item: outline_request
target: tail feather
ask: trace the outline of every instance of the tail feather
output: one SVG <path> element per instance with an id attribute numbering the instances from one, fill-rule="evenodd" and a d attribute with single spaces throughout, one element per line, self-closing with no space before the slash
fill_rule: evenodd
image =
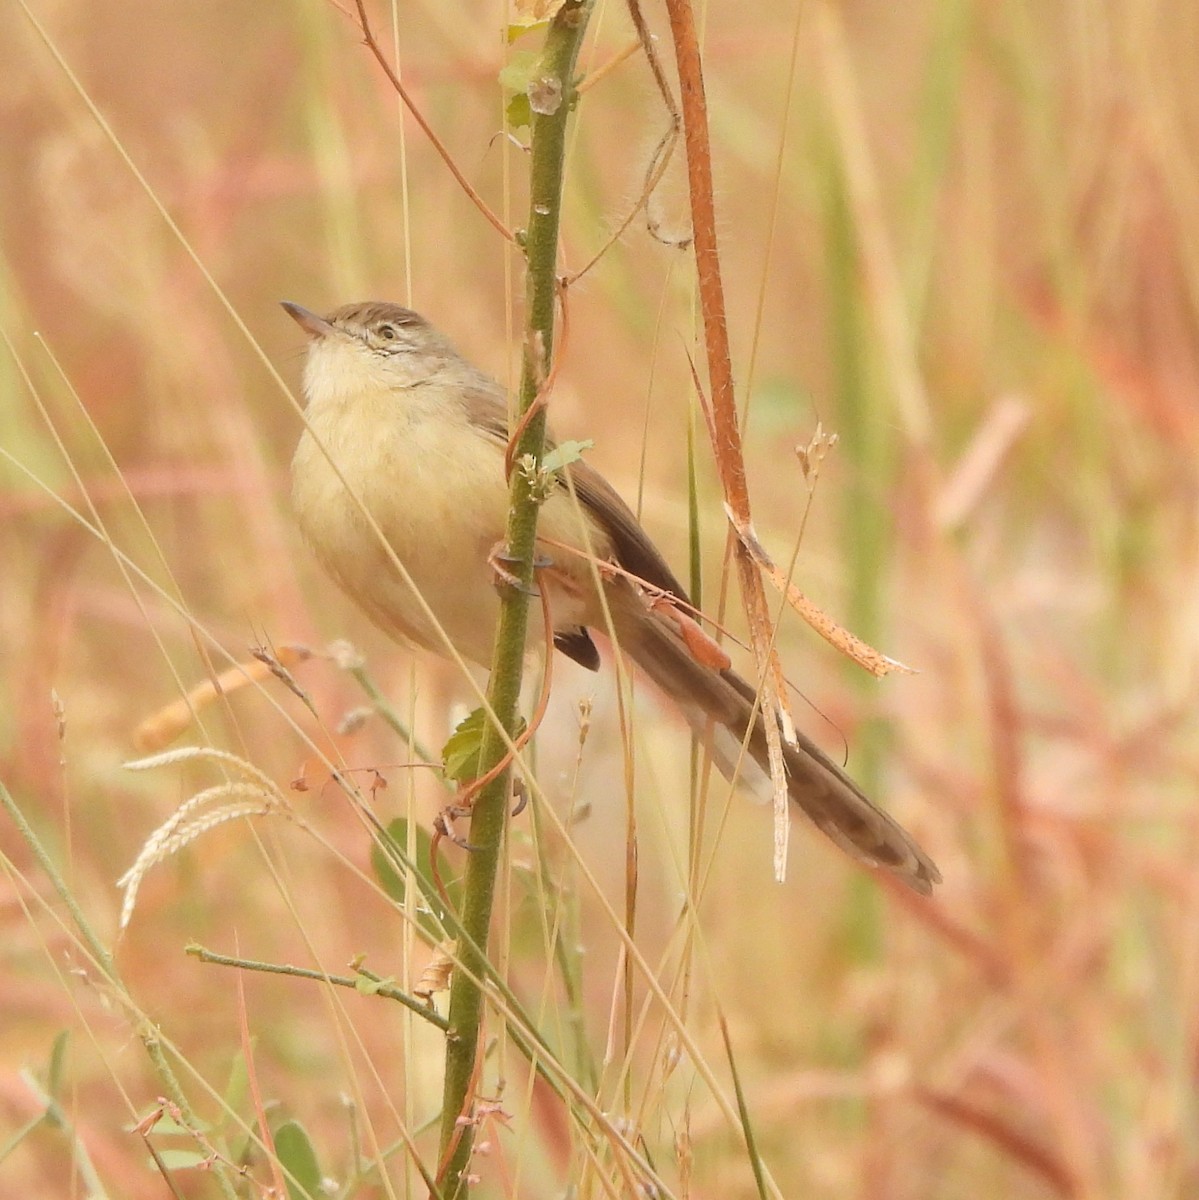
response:
<path id="1" fill-rule="evenodd" d="M 908 886 L 927 895 L 942 876 L 933 862 L 897 822 L 873 804 L 847 774 L 810 740 L 797 731 L 797 744 L 782 743 L 790 796 L 813 823 L 849 856 L 868 865 L 887 868 Z M 754 689 L 732 670 L 718 671 L 695 660 L 670 622 L 650 612 L 631 588 L 626 596 L 614 588 L 610 594 L 614 627 L 621 646 L 658 686 L 675 702 L 693 729 L 702 734 L 712 722 L 728 730 L 740 742 L 744 740 L 755 705 Z M 770 772 L 763 717 L 757 713 L 746 745 L 750 756 L 763 771 Z M 712 760 L 726 777 L 732 778 L 737 757 L 716 738 Z"/>

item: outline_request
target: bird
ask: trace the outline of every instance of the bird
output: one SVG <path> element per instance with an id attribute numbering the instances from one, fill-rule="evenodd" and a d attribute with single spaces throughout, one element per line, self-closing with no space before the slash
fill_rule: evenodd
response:
<path id="1" fill-rule="evenodd" d="M 323 316 L 290 301 L 281 305 L 308 337 L 303 373 L 306 423 L 292 462 L 292 502 L 299 529 L 325 570 L 377 626 L 397 641 L 445 655 L 446 638 L 463 659 L 489 666 L 500 609 L 495 550 L 504 541 L 510 496 L 505 467 L 510 434 L 506 389 L 459 354 L 451 340 L 415 311 L 392 302 L 370 301 L 347 304 Z M 591 671 L 600 668 L 600 656 L 591 632 L 610 633 L 619 647 L 675 705 L 694 731 L 710 738 L 714 763 L 731 780 L 738 769 L 743 741 L 760 783 L 770 783 L 766 734 L 754 688 L 731 668 L 695 653 L 676 614 L 691 609 L 687 593 L 626 503 L 596 469 L 579 457 L 559 470 L 538 514 L 539 588 L 546 589 L 554 647 Z M 789 796 L 808 820 L 853 860 L 888 872 L 918 893 L 929 895 L 942 877 L 933 861 L 896 821 L 871 801 L 845 771 L 801 731 L 782 747 Z M 535 605 L 528 625 L 530 646 L 544 646 L 547 630 Z"/>

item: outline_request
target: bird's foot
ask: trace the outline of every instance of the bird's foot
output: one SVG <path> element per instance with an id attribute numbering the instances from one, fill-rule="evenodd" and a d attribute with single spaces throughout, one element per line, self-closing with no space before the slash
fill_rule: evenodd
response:
<path id="1" fill-rule="evenodd" d="M 436 834 L 450 841 L 461 848 L 471 852 L 480 848 L 468 842 L 464 836 L 458 833 L 454 827 L 454 822 L 471 814 L 473 807 L 471 803 L 452 802 L 444 807 L 433 820 L 434 827 Z"/>
<path id="2" fill-rule="evenodd" d="M 434 819 L 433 825 L 437 835 L 470 852 L 475 851 L 480 848 L 471 843 L 455 829 L 455 822 L 471 815 L 474 805 L 474 785 L 463 791 L 452 801 L 441 809 Z M 524 781 L 515 777 L 512 781 L 512 790 L 515 803 L 510 813 L 510 817 L 518 817 L 528 805 L 528 796 Z"/>
<path id="3" fill-rule="evenodd" d="M 521 564 L 521 560 L 510 554 L 506 542 L 497 542 L 488 554 L 488 562 L 493 572 L 497 587 L 509 587 L 535 598 L 540 596 L 539 588 L 526 584 L 509 567 Z M 533 564 L 535 573 L 552 565 L 552 559 L 537 554 Z"/>

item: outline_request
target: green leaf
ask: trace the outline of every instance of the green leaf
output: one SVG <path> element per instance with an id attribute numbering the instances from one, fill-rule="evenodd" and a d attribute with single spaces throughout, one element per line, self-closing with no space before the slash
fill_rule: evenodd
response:
<path id="1" fill-rule="evenodd" d="M 508 61 L 499 73 L 499 81 L 502 88 L 512 95 L 526 94 L 539 64 L 541 56 L 539 51 L 527 50 L 517 50 L 512 53 Z"/>
<path id="2" fill-rule="evenodd" d="M 594 442 L 589 439 L 578 441 L 564 441 L 543 456 L 541 464 L 543 470 L 549 473 L 560 471 L 571 463 L 581 460 L 584 451 L 593 447 Z"/>
<path id="3" fill-rule="evenodd" d="M 485 718 L 482 708 L 476 708 L 460 723 L 442 748 L 443 769 L 446 777 L 457 782 L 466 782 L 478 776 L 478 763 Z"/>
<path id="4" fill-rule="evenodd" d="M 514 130 L 531 127 L 532 121 L 532 112 L 530 102 L 527 94 L 522 92 L 514 95 L 510 98 L 506 106 L 506 115 L 509 128 Z"/>
<path id="5" fill-rule="evenodd" d="M 471 712 L 456 728 L 442 748 L 443 772 L 447 778 L 460 783 L 469 782 L 479 776 L 479 757 L 486 719 L 482 709 L 478 708 Z M 512 737 L 519 738 L 527 725 L 522 719 Z M 568 445 L 581 445 L 581 443 L 571 443 Z"/>
<path id="6" fill-rule="evenodd" d="M 275 1150 L 280 1162 L 287 1171 L 286 1184 L 290 1200 L 321 1200 L 322 1195 L 321 1182 L 322 1177 L 315 1151 L 303 1127 L 296 1120 L 287 1120 L 274 1130 Z"/>
<path id="7" fill-rule="evenodd" d="M 534 85 L 541 56 L 540 51 L 518 50 L 512 53 L 508 61 L 499 73 L 499 82 L 508 99 L 506 106 L 506 114 L 509 127 L 515 129 L 530 127 L 532 123 L 532 111 L 529 97 L 531 89 Z M 511 35 L 512 25 L 509 29 Z"/>
<path id="8" fill-rule="evenodd" d="M 396 983 L 395 976 L 390 976 L 373 979 L 362 974 L 358 974 L 355 981 L 355 990 L 361 995 L 375 995 L 385 987 L 394 987 Z"/>
<path id="9" fill-rule="evenodd" d="M 549 20 L 514 15 L 510 20 L 507 29 L 507 38 L 509 45 L 527 33 L 543 29 L 549 25 Z"/>

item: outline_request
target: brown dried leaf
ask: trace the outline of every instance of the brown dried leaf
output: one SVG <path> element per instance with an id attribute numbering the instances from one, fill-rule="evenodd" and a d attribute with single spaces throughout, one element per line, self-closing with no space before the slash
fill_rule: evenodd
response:
<path id="1" fill-rule="evenodd" d="M 414 995 L 430 1003 L 434 995 L 449 989 L 454 961 L 453 955 L 454 951 L 453 943 L 445 943 L 437 948 L 432 959 L 423 970 L 419 979 L 412 990 Z"/>
<path id="2" fill-rule="evenodd" d="M 787 599 L 792 608 L 818 633 L 833 646 L 880 679 L 893 671 L 914 675 L 914 669 L 899 661 L 885 655 L 842 627 L 811 601 L 784 573 L 773 561 L 750 526 L 741 527 L 729 511 L 728 516 L 742 544 L 760 570 Z"/>
<path id="3" fill-rule="evenodd" d="M 731 659 L 723 647 L 707 634 L 695 620 L 680 610 L 668 597 L 660 596 L 651 601 L 651 609 L 667 617 L 676 624 L 689 652 L 696 661 L 715 670 L 727 670 L 731 665 Z"/>

